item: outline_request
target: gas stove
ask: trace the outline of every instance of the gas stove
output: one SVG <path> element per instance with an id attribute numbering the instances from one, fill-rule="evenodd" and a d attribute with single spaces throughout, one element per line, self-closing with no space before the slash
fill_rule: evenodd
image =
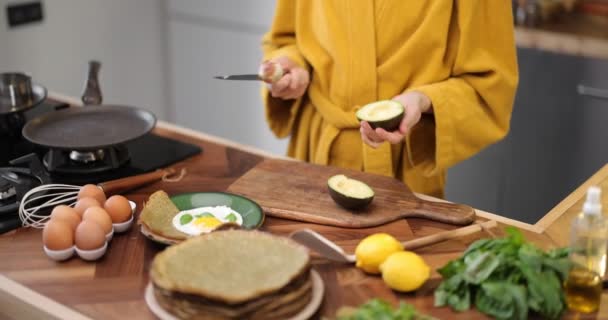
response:
<path id="1" fill-rule="evenodd" d="M 150 133 L 127 143 L 96 150 L 63 150 L 44 148 L 31 143 L 20 135 L 20 128 L 28 121 L 43 114 L 70 107 L 67 105 L 46 100 L 38 106 L 20 114 L 6 116 L 0 119 L 0 234 L 20 226 L 17 210 L 18 202 L 25 192 L 41 184 L 50 183 L 61 183 L 81 185 L 89 183 L 95 184 L 101 182 L 144 173 L 165 167 L 201 152 L 198 146 L 163 137 Z"/>

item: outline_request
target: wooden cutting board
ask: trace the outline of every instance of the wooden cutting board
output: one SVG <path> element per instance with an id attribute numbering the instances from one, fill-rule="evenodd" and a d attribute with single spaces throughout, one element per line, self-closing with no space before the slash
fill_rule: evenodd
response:
<path id="1" fill-rule="evenodd" d="M 425 218 L 441 222 L 458 225 L 464 225 L 472 223 L 475 217 L 474 209 L 466 205 L 425 201 L 416 197 L 406 185 L 393 178 L 334 167 L 314 165 L 302 162 L 270 159 L 261 162 L 228 187 L 227 191 L 245 196 L 257 202 L 269 216 L 349 228 L 363 228 L 381 225 L 402 218 Z M 368 184 L 375 191 L 375 196 L 371 204 L 364 209 L 355 211 L 345 209 L 336 204 L 328 193 L 327 184 L 328 178 L 337 174 L 342 174 Z"/>

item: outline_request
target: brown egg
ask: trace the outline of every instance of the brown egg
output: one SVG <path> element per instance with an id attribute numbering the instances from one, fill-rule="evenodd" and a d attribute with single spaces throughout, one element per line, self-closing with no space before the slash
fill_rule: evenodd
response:
<path id="1" fill-rule="evenodd" d="M 123 196 L 115 195 L 108 198 L 104 205 L 104 208 L 110 216 L 113 223 L 119 223 L 127 221 L 131 216 L 132 210 L 128 199 Z"/>
<path id="2" fill-rule="evenodd" d="M 83 186 L 80 190 L 78 194 L 78 199 L 81 199 L 86 197 L 90 197 L 94 198 L 101 204 L 105 203 L 106 200 L 106 196 L 102 189 L 95 185 L 92 184 L 88 184 Z"/>
<path id="3" fill-rule="evenodd" d="M 60 219 L 58 220 L 52 220 L 48 221 L 43 230 L 43 242 L 46 247 L 51 250 L 62 250 L 70 248 L 74 245 L 74 231 L 71 226 L 69 222 Z"/>
<path id="4" fill-rule="evenodd" d="M 54 207 L 51 213 L 51 220 L 63 220 L 68 222 L 71 226 L 74 231 L 80 222 L 81 218 L 79 214 L 72 208 L 66 205 L 60 205 L 55 207 Z"/>
<path id="5" fill-rule="evenodd" d="M 99 207 L 91 207 L 84 211 L 83 218 L 84 221 L 92 221 L 98 224 L 103 230 L 104 234 L 109 234 L 112 230 L 112 221 L 109 215 L 103 208 Z"/>
<path id="6" fill-rule="evenodd" d="M 85 210 L 91 207 L 102 207 L 101 203 L 99 203 L 99 201 L 94 198 L 90 197 L 84 197 L 79 199 L 76 203 L 74 207 L 75 210 L 81 218 Z"/>
<path id="7" fill-rule="evenodd" d="M 76 229 L 75 236 L 75 243 L 77 248 L 83 250 L 92 250 L 100 248 L 105 244 L 106 239 L 105 234 L 101 226 L 100 226 L 94 221 L 83 220 Z"/>

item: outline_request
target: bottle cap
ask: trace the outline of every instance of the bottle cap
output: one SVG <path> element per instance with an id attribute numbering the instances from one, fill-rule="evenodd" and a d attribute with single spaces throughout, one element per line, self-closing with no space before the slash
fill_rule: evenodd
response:
<path id="1" fill-rule="evenodd" d="M 583 211 L 585 214 L 600 215 L 602 207 L 601 202 L 601 188 L 593 186 L 588 189 L 587 193 L 586 200 L 583 207 Z"/>

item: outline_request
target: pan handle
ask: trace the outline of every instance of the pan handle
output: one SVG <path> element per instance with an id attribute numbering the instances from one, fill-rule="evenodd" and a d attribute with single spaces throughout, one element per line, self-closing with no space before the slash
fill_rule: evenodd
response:
<path id="1" fill-rule="evenodd" d="M 106 195 L 113 194 L 119 194 L 136 188 L 144 185 L 150 183 L 163 179 L 161 178 L 172 171 L 165 170 L 158 170 L 153 172 L 119 179 L 105 182 L 98 184 L 99 187 L 103 190 Z"/>
<path id="2" fill-rule="evenodd" d="M 85 89 L 82 98 L 81 98 L 84 105 L 100 105 L 102 102 L 102 96 L 98 78 L 98 75 L 101 64 L 99 61 L 93 61 L 95 60 L 89 62 L 89 67 L 87 79 L 85 85 Z"/>

